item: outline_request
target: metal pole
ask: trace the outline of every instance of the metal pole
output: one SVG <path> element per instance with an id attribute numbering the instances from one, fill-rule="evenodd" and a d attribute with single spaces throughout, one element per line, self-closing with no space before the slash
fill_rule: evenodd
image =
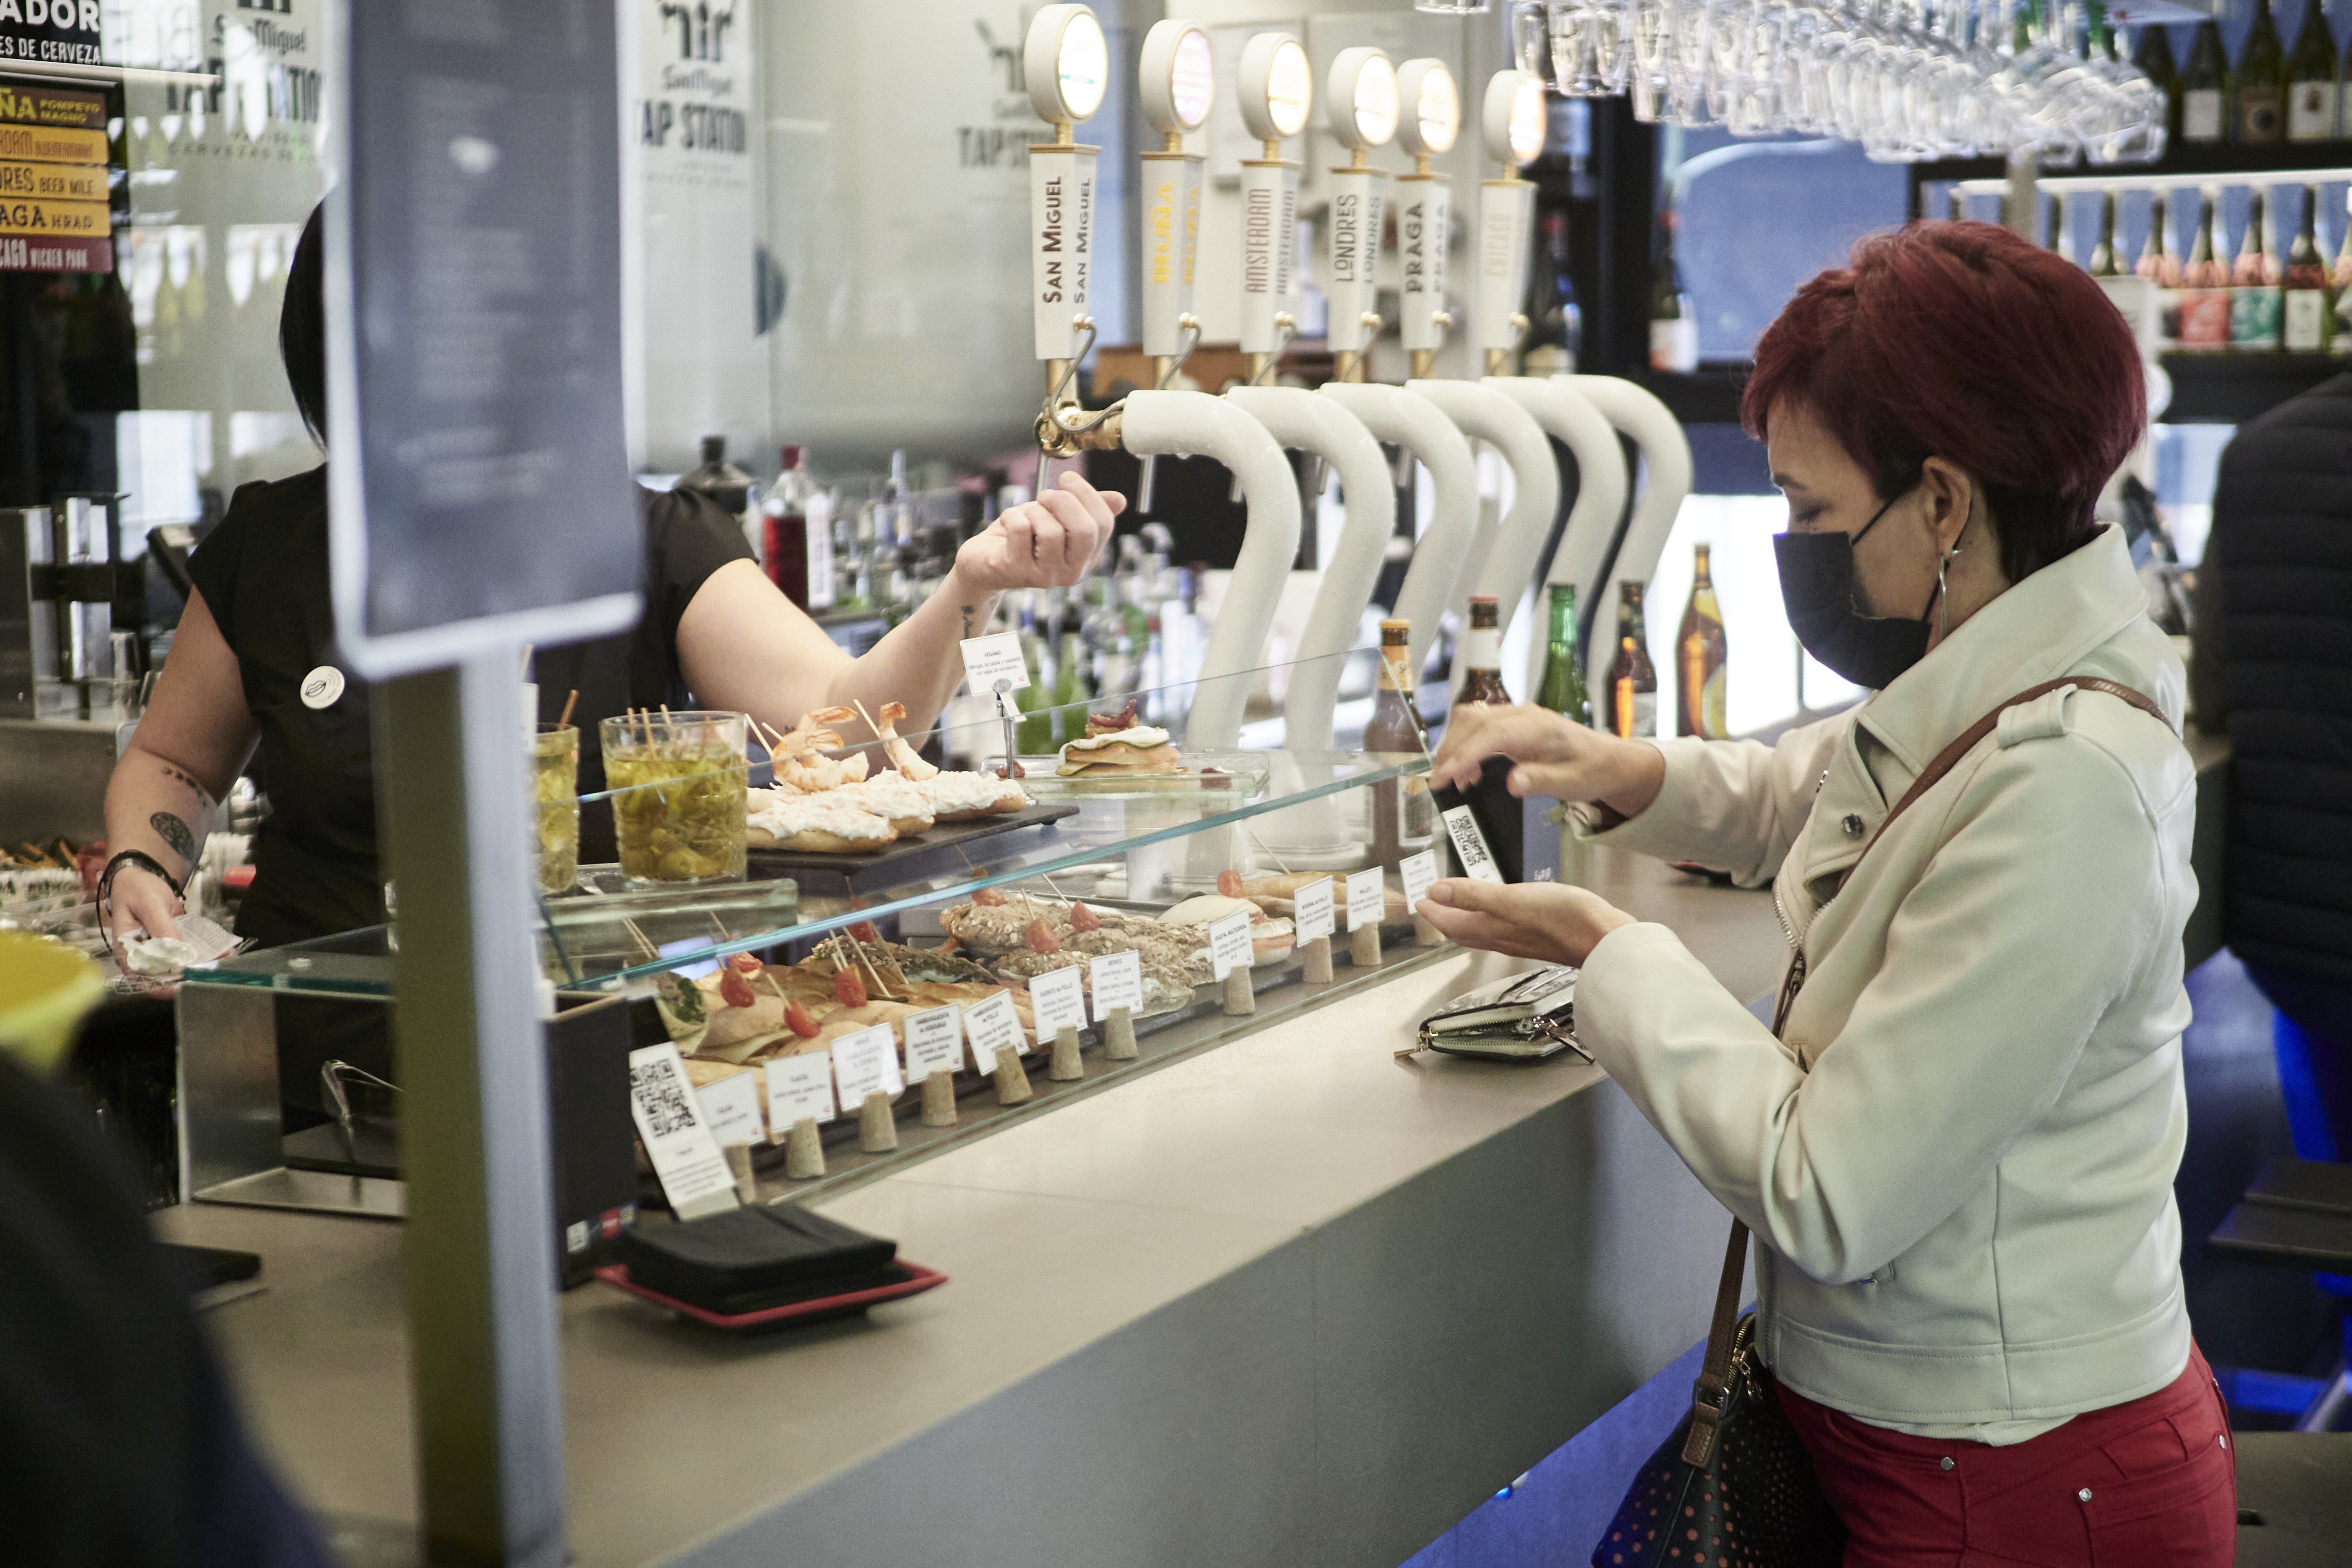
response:
<path id="1" fill-rule="evenodd" d="M 544 1030 L 537 1015 L 527 773 L 517 693 L 520 649 L 385 683 L 379 690 L 378 760 L 397 903 L 394 1040 L 404 1094 L 402 1134 L 408 1215 L 404 1250 L 425 1560 L 437 1568 L 560 1568 L 565 1561 L 561 1402 Z"/>

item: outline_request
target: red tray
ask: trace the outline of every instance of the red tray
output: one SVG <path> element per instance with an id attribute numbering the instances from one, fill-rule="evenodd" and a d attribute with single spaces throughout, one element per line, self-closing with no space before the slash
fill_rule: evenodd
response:
<path id="1" fill-rule="evenodd" d="M 632 1281 L 626 1264 L 609 1264 L 593 1270 L 596 1278 L 641 1300 L 725 1332 L 750 1333 L 777 1329 L 863 1312 L 872 1305 L 914 1296 L 947 1282 L 948 1276 L 901 1258 L 895 1262 L 908 1277 L 896 1282 L 829 1297 L 817 1298 L 742 1314 L 724 1314 L 697 1306 Z"/>

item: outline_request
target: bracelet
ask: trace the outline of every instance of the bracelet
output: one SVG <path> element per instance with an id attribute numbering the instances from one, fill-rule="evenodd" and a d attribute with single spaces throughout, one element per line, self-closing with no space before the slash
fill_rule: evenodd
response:
<path id="1" fill-rule="evenodd" d="M 110 902 L 111 886 L 119 868 L 127 863 L 147 871 L 163 880 L 176 898 L 182 896 L 182 886 L 154 857 L 135 850 L 125 850 L 112 855 L 102 869 L 97 888 L 97 901 L 101 906 Z"/>

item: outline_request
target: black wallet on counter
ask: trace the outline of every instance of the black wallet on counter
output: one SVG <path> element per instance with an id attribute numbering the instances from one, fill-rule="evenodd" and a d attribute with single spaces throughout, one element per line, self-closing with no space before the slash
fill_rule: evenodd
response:
<path id="1" fill-rule="evenodd" d="M 635 1283 L 707 1310 L 731 1313 L 748 1312 L 868 1287 L 893 1277 L 896 1246 L 793 1205 L 754 1205 L 702 1218 L 634 1229 L 621 1237 L 616 1253 Z"/>

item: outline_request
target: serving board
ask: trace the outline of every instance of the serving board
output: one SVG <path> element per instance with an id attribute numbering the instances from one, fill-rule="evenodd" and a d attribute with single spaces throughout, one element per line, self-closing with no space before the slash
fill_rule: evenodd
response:
<path id="1" fill-rule="evenodd" d="M 1072 802 L 1035 803 L 1020 811 L 967 822 L 940 823 L 919 837 L 908 838 L 869 851 L 833 853 L 757 846 L 748 849 L 749 873 L 753 879 L 795 878 L 805 891 L 825 892 L 915 882 L 931 872 L 930 860 L 945 855 L 957 869 L 964 866 L 962 857 L 954 853 L 959 846 L 1024 829 L 1047 825 L 1077 813 L 1080 808 Z"/>

